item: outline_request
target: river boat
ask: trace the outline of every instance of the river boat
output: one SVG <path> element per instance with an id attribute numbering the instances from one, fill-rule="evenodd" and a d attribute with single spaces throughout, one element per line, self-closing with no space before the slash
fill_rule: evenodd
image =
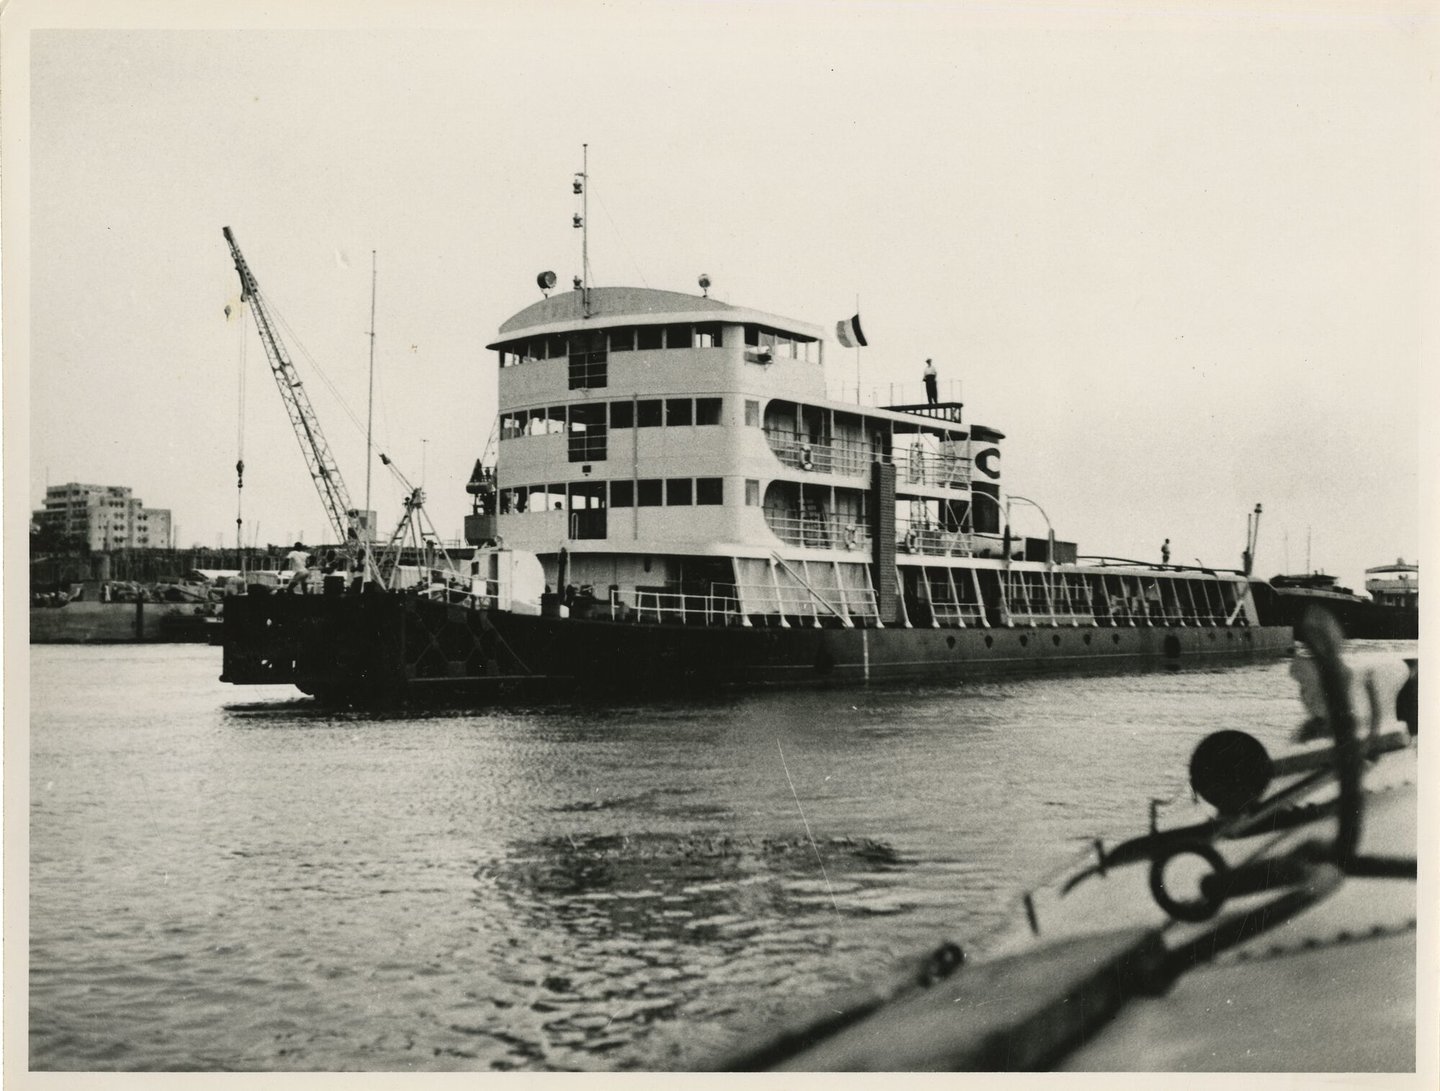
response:
<path id="1" fill-rule="evenodd" d="M 1292 627 L 1263 617 L 1244 572 L 1082 557 L 1072 541 L 1014 534 L 1011 506 L 1031 502 L 1006 491 L 1002 477 L 1003 432 L 970 418 L 959 401 L 863 406 L 826 396 L 827 329 L 709 296 L 646 288 L 577 286 L 552 295 L 553 274 L 541 274 L 543 297 L 506 320 L 492 344 L 499 404 L 494 459 L 477 462 L 466 532 L 474 556 L 325 582 L 327 594 L 248 594 L 225 601 L 223 681 L 238 684 L 288 684 L 327 700 L 364 702 L 438 694 L 484 702 L 518 689 L 637 692 L 658 687 L 970 680 L 989 676 L 1242 662 L 1292 651 Z M 835 331 L 853 343 L 858 319 Z M 242 267 L 248 297 L 257 290 Z"/>
<path id="2" fill-rule="evenodd" d="M 1418 567 L 1400 561 L 1395 565 L 1367 569 L 1366 596 L 1339 584 L 1335 576 L 1322 573 L 1276 575 L 1266 583 L 1257 583 L 1253 592 L 1262 614 L 1280 623 L 1298 626 L 1311 606 L 1326 610 L 1340 625 L 1346 636 L 1353 639 L 1417 639 L 1419 634 Z"/>

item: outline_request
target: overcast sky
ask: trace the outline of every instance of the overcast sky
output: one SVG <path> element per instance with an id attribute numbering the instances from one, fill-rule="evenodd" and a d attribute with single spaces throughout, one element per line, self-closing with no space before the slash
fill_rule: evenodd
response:
<path id="1" fill-rule="evenodd" d="M 180 544 L 235 542 L 235 462 L 244 442 L 246 542 L 323 538 L 324 518 L 253 331 L 238 323 L 238 284 L 220 229 L 230 224 L 268 300 L 293 330 L 291 346 L 357 503 L 362 500 L 372 250 L 378 258 L 376 431 L 380 446 L 426 489 L 441 534 L 457 535 L 469 501 L 462 488 L 494 425 L 496 363 L 483 346 L 507 317 L 536 300 L 535 273 L 580 271 L 570 182 L 589 143 L 594 282 L 692 291 L 704 271 L 721 299 L 827 325 L 859 306 L 870 345 L 861 357 L 863 383 L 917 387 L 925 356 L 962 387 L 967 419 L 1005 431 L 1007 487 L 1042 504 L 1059 535 L 1087 552 L 1154 558 L 1168 536 L 1176 560 L 1238 566 L 1249 510 L 1263 502 L 1258 571 L 1321 569 L 1359 585 L 1366 567 L 1421 553 L 1419 418 L 1436 357 L 1437 211 L 1436 19 L 1432 4 L 1079 5 L 1062 7 L 903 3 L 621 4 L 398 5 L 373 17 L 300 3 L 274 7 L 240 4 L 135 8 L 131 26 L 86 29 L 65 3 L 10 9 L 5 48 L 6 187 L 29 153 L 29 201 L 5 201 L 6 369 L 29 378 L 29 506 L 39 505 L 47 481 L 130 485 L 148 505 L 172 509 Z M 383 527 L 399 517 L 399 493 L 377 466 L 374 500 Z M 854 355 L 831 346 L 831 382 L 854 382 Z M 1017 530 L 1043 534 L 1043 523 L 1017 510 Z"/>

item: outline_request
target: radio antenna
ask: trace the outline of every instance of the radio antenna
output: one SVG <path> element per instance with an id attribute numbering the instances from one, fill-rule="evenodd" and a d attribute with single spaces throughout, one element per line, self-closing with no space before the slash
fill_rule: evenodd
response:
<path id="1" fill-rule="evenodd" d="M 588 144 L 582 144 L 582 170 L 575 175 L 573 183 L 573 192 L 581 197 L 581 210 L 572 217 L 573 226 L 582 231 L 582 272 L 577 285 L 581 292 L 582 310 L 585 318 L 591 317 L 589 288 L 590 270 L 588 259 Z"/>

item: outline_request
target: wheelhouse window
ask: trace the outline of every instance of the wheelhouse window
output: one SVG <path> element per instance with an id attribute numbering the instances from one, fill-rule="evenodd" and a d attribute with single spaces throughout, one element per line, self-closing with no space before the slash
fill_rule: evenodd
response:
<path id="1" fill-rule="evenodd" d="M 569 342 L 569 389 L 588 389 L 601 388 L 607 386 L 607 354 L 605 332 L 596 330 L 571 335 Z"/>
<path id="2" fill-rule="evenodd" d="M 637 500 L 638 506 L 663 506 L 663 481 L 659 479 L 643 479 L 637 482 Z"/>
<path id="3" fill-rule="evenodd" d="M 663 326 L 642 326 L 637 328 L 637 348 L 641 350 L 655 350 L 663 347 Z"/>
<path id="4" fill-rule="evenodd" d="M 637 402 L 637 426 L 642 427 L 659 427 L 662 423 L 662 408 L 663 404 L 660 399 L 648 399 Z"/>
<path id="5" fill-rule="evenodd" d="M 751 362 L 768 362 L 777 359 L 794 359 L 814 363 L 818 357 L 817 342 L 812 338 L 764 326 L 746 324 L 745 329 L 745 344 L 750 350 L 745 357 Z"/>
<path id="6" fill-rule="evenodd" d="M 609 347 L 611 352 L 632 351 L 635 347 L 636 332 L 634 327 L 619 327 L 609 331 Z"/>
<path id="7" fill-rule="evenodd" d="M 745 484 L 745 502 L 746 506 L 760 506 L 760 484 L 758 480 L 750 479 L 746 479 Z"/>
<path id="8" fill-rule="evenodd" d="M 745 426 L 760 427 L 760 406 L 758 400 L 747 399 L 745 402 Z"/>
<path id="9" fill-rule="evenodd" d="M 618 480 L 610 482 L 610 503 L 612 507 L 631 507 L 634 503 L 634 482 L 627 480 Z"/>
<path id="10" fill-rule="evenodd" d="M 688 324 L 674 324 L 665 326 L 666 349 L 688 349 L 693 347 L 693 327 Z"/>
<path id="11" fill-rule="evenodd" d="M 723 347 L 723 341 L 722 326 L 718 323 L 700 323 L 695 326 L 695 336 L 694 347 L 700 348 Z"/>
<path id="12" fill-rule="evenodd" d="M 692 504 L 692 480 L 688 478 L 681 479 L 667 479 L 666 484 L 666 505 L 671 506 L 684 506 Z"/>
<path id="13" fill-rule="evenodd" d="M 714 477 L 712 478 L 697 478 L 695 482 L 695 501 L 697 505 L 723 505 L 723 478 Z"/>
<path id="14" fill-rule="evenodd" d="M 630 401 L 617 401 L 610 403 L 610 427 L 614 429 L 634 427 L 634 403 Z"/>

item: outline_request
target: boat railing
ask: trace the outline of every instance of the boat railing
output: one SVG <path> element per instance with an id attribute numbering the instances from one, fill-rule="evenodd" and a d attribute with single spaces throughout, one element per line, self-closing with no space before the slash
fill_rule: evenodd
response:
<path id="1" fill-rule="evenodd" d="M 633 610 L 638 621 L 672 622 L 711 625 L 741 624 L 744 619 L 740 611 L 740 600 L 733 595 L 712 593 L 702 594 L 635 590 L 633 602 L 628 601 L 624 592 L 612 592 L 611 606 L 629 605 Z"/>
<path id="2" fill-rule="evenodd" d="M 913 519 L 896 521 L 897 546 L 901 552 L 931 556 L 973 556 L 975 551 L 974 536 L 971 532 L 957 529 L 951 530 L 928 520 Z"/>
<path id="3" fill-rule="evenodd" d="M 913 449 L 908 450 L 897 450 L 894 455 L 897 481 L 904 484 L 941 488 L 968 489 L 971 481 L 971 458 L 956 452 Z"/>
<path id="4" fill-rule="evenodd" d="M 793 623 L 820 628 L 825 622 L 851 624 L 856 620 L 875 624 L 879 622 L 878 598 L 872 589 L 830 587 L 810 588 L 775 582 L 737 585 L 737 589 L 744 603 L 748 623 L 786 627 Z"/>
<path id="5" fill-rule="evenodd" d="M 976 603 L 931 600 L 930 605 L 931 612 L 938 625 L 950 627 L 963 627 L 986 624 L 983 605 Z"/>
<path id="6" fill-rule="evenodd" d="M 425 584 L 415 585 L 412 589 L 418 597 L 479 610 L 488 609 L 499 601 L 501 583 L 497 580 L 476 577 L 467 582 L 461 582 L 458 578 L 444 581 L 431 581 Z"/>
<path id="7" fill-rule="evenodd" d="M 877 461 L 888 461 L 888 457 L 867 441 L 840 439 L 827 442 L 812 440 L 806 433 L 771 427 L 764 430 L 769 445 L 781 463 L 789 468 L 812 472 L 828 473 L 849 476 L 863 476 L 868 474 L 870 463 Z"/>
<path id="8" fill-rule="evenodd" d="M 792 545 L 823 549 L 866 550 L 870 545 L 870 531 L 862 520 L 839 518 L 818 513 L 804 512 L 785 515 L 767 511 L 765 515 L 766 523 L 782 542 Z"/>

